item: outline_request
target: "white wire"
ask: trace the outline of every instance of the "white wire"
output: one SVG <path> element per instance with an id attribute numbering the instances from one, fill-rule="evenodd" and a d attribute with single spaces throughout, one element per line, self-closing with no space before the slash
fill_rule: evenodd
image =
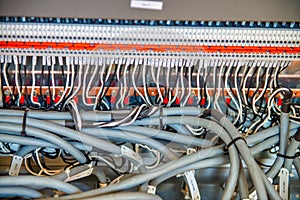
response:
<path id="1" fill-rule="evenodd" d="M 34 94 L 35 82 L 35 69 L 36 65 L 32 65 L 32 73 L 31 71 L 32 75 L 32 84 L 31 95 L 30 99 L 31 97 L 31 102 L 34 104 L 39 106 L 40 108 L 41 106 L 42 105 L 38 102 L 35 102 L 33 99 Z M 42 92 L 41 90 L 40 92 Z"/>
<path id="2" fill-rule="evenodd" d="M 125 107 L 124 106 L 124 100 L 126 95 L 127 89 L 127 80 L 126 76 L 127 74 L 127 70 L 129 66 L 129 62 L 127 62 L 125 66 L 123 78 L 124 84 L 123 83 L 124 87 L 123 87 L 124 89 L 118 102 L 117 102 L 118 104 L 121 103 L 121 108 Z"/>
<path id="3" fill-rule="evenodd" d="M 221 109 L 218 101 L 220 96 L 221 87 L 222 73 L 225 63 L 225 61 L 219 61 L 222 62 L 220 67 L 220 71 L 218 77 L 218 83 L 217 92 L 215 93 L 214 104 L 214 108 L 218 109 L 222 114 L 224 112 Z M 216 65 L 215 68 L 217 67 Z"/>
<path id="4" fill-rule="evenodd" d="M 96 100 L 94 106 L 94 110 L 96 109 L 96 105 L 99 98 L 103 90 L 105 83 L 104 85 L 104 81 L 103 78 L 106 66 L 105 61 L 106 63 L 106 59 L 104 59 L 102 63 L 100 63 L 98 64 L 102 66 L 102 69 L 100 75 L 100 83 L 101 85 L 98 92 L 96 96 Z"/>
<path id="5" fill-rule="evenodd" d="M 240 68 L 241 66 L 242 68 L 243 63 L 240 62 L 239 61 L 235 70 L 235 74 L 234 83 L 236 90 L 236 92 L 238 100 L 239 105 L 238 108 L 238 114 L 240 119 L 240 123 L 244 122 L 243 121 L 243 110 L 241 98 L 238 90 L 239 90 L 237 81 L 238 77 L 238 72 Z"/>
<path id="6" fill-rule="evenodd" d="M 187 102 L 191 95 L 191 75 L 192 77 L 191 72 L 191 67 L 190 66 L 186 66 L 188 67 L 188 77 L 189 75 L 188 80 L 188 94 L 186 96 L 185 100 L 182 105 L 183 106 L 185 106 Z"/>
<path id="7" fill-rule="evenodd" d="M 73 63 L 71 65 L 71 84 L 67 93 L 66 96 L 69 96 L 71 93 L 71 88 L 75 87 L 74 86 L 74 81 L 75 71 Z"/>
<path id="8" fill-rule="evenodd" d="M 267 88 L 268 79 L 269 75 L 269 71 L 272 66 L 272 63 L 270 62 L 267 64 L 266 65 L 267 68 L 265 81 L 264 85 L 262 93 L 261 91 L 257 98 L 256 97 L 256 96 L 253 97 L 252 106 L 253 110 L 254 108 L 254 113 L 257 114 L 258 114 L 257 110 L 256 109 L 256 104 L 259 99 L 262 98 L 265 92 L 265 91 Z M 259 87 L 259 73 L 256 80 L 257 82 L 256 88 L 257 87 Z M 267 66 L 268 65 L 270 66 Z"/>
<path id="9" fill-rule="evenodd" d="M 82 76 L 82 68 L 83 68 L 82 64 L 79 64 L 78 80 L 78 85 L 76 90 L 74 91 L 76 92 L 73 92 L 72 96 L 69 97 L 64 104 L 63 108 L 64 107 L 65 109 L 65 107 L 71 99 L 73 99 L 76 94 L 80 91 L 81 87 L 81 84 L 82 80 L 81 82 Z"/>
<path id="10" fill-rule="evenodd" d="M 19 67 L 18 63 L 15 63 L 15 81 L 18 94 L 17 105 L 18 107 L 19 105 L 19 101 L 21 97 L 21 93 L 19 84 L 18 75 Z"/>
<path id="11" fill-rule="evenodd" d="M 203 67 L 203 59 L 200 59 L 198 67 L 197 77 L 197 81 L 196 79 L 198 93 L 197 94 L 198 97 L 197 104 L 199 107 L 201 98 L 200 91 L 201 93 L 200 88 L 200 76 L 201 70 Z"/>
<path id="12" fill-rule="evenodd" d="M 11 88 L 7 77 L 6 71 L 7 65 L 7 63 L 4 63 L 3 70 L 3 74 L 6 85 L 9 90 L 10 94 L 10 96 L 11 94 L 13 99 L 14 99 L 14 95 L 13 94 L 12 96 L 13 92 Z"/>
<path id="13" fill-rule="evenodd" d="M 146 101 L 148 105 L 152 106 L 150 99 L 149 101 L 148 93 L 146 85 L 146 63 L 144 60 L 143 69 L 143 75 L 142 77 L 143 81 L 143 85 L 145 97 Z"/>
<path id="14" fill-rule="evenodd" d="M 138 63 L 136 61 L 135 64 L 132 75 L 131 79 L 132 77 L 132 82 L 134 89 L 137 93 L 142 99 L 143 101 L 147 103 L 147 102 L 144 97 L 143 95 L 138 89 L 136 85 L 135 76 L 137 75 L 135 74 L 138 67 Z"/>
<path id="15" fill-rule="evenodd" d="M 55 63 L 52 63 L 51 68 L 51 74 L 52 88 L 52 99 L 54 102 L 55 98 L 55 93 L 56 95 L 55 86 L 55 79 L 54 75 L 55 77 L 54 73 L 55 69 L 54 71 Z"/>
<path id="16" fill-rule="evenodd" d="M 247 80 L 252 74 L 255 68 L 254 66 L 256 65 L 256 62 L 253 62 L 250 68 L 250 69 L 246 75 L 245 79 L 244 80 L 243 87 L 242 85 L 243 90 L 242 88 L 242 93 L 244 100 L 245 103 L 249 102 L 248 101 L 247 97 L 246 96 L 246 86 Z"/>
<path id="17" fill-rule="evenodd" d="M 231 69 L 236 61 L 230 61 L 229 68 L 227 70 L 225 77 L 225 83 L 224 85 L 226 86 L 224 86 L 227 93 L 228 94 L 235 105 L 238 110 L 238 108 L 239 107 L 235 99 L 232 94 L 232 93 L 229 89 L 227 85 L 228 81 L 229 74 L 231 70 Z M 238 120 L 239 119 L 239 115 L 237 115 L 233 122 L 233 124 L 237 124 L 236 123 Z"/>
<path id="18" fill-rule="evenodd" d="M 181 88 L 180 103 L 181 101 L 180 106 L 183 106 L 183 100 L 182 102 L 183 98 L 184 94 L 185 94 L 184 79 L 183 73 L 184 67 L 184 63 L 181 67 L 180 72 L 180 78 Z"/>
<path id="19" fill-rule="evenodd" d="M 156 79 L 156 85 L 159 96 L 160 101 L 159 105 L 160 104 L 163 102 L 163 98 L 160 88 L 159 79 L 161 68 L 160 64 L 158 67 Z"/>
<path id="20" fill-rule="evenodd" d="M 207 84 L 204 89 L 205 92 L 207 97 L 207 104 L 206 109 L 210 108 L 210 106 L 211 100 L 210 95 L 207 89 Z M 207 81 L 208 73 L 208 68 L 207 61 L 204 61 L 204 69 L 205 69 L 203 73 L 205 73 L 204 75 L 205 79 L 204 77 L 204 83 L 208 82 Z"/>
<path id="21" fill-rule="evenodd" d="M 146 104 L 142 104 L 137 111 L 135 115 L 131 121 L 127 123 L 121 124 L 119 125 L 122 126 L 129 126 L 130 125 L 136 120 L 143 108 L 147 107 L 147 105 Z"/>
<path id="22" fill-rule="evenodd" d="M 39 175 L 43 173 L 43 172 L 48 175 L 51 176 L 61 173 L 63 170 L 49 170 L 44 168 L 41 163 L 40 160 L 38 150 L 39 152 L 40 148 L 37 148 L 35 151 L 35 155 L 36 155 L 35 157 L 37 161 L 37 163 L 40 168 L 41 169 L 39 173 L 38 173 Z"/>
<path id="23" fill-rule="evenodd" d="M 205 128 L 201 127 L 197 129 L 193 128 L 189 125 L 186 124 L 185 126 L 193 135 L 197 135 L 198 136 L 203 134 L 204 133 L 204 129 Z"/>
<path id="24" fill-rule="evenodd" d="M 150 165 L 145 165 L 145 168 L 149 169 L 153 169 L 157 167 L 159 164 L 161 160 L 160 152 L 154 149 L 149 147 L 146 145 L 140 144 L 136 144 L 135 147 L 135 152 L 138 153 L 139 153 L 139 148 L 141 147 L 146 149 L 152 153 L 156 156 L 156 160 L 154 164 Z"/>
<path id="25" fill-rule="evenodd" d="M 86 86 L 86 82 L 87 74 L 89 70 L 90 65 L 88 64 L 85 68 L 84 77 L 83 75 L 83 80 L 82 95 L 82 100 L 84 104 L 84 105 L 89 106 L 95 105 L 93 106 L 95 106 L 96 103 L 87 103 L 86 98 L 86 90 L 87 90 Z"/>
<path id="26" fill-rule="evenodd" d="M 76 115 L 75 117 L 77 125 L 79 129 L 79 131 L 81 130 L 82 126 L 82 121 L 79 111 L 78 107 L 75 101 L 74 100 L 70 100 L 69 102 L 74 111 Z"/>
<path id="27" fill-rule="evenodd" d="M 123 84 L 121 80 L 120 82 L 120 76 L 121 62 L 119 62 L 119 64 L 117 68 L 117 82 L 121 85 L 119 86 L 120 90 L 119 89 L 120 93 L 119 91 L 120 97 L 119 99 L 116 103 L 116 108 L 119 109 L 119 104 L 121 100 L 121 98 L 122 92 L 124 88 L 123 89 Z"/>
<path id="28" fill-rule="evenodd" d="M 70 67 L 71 66 L 67 65 L 67 76 L 65 90 L 64 89 L 63 93 L 60 98 L 58 102 L 54 104 L 56 105 L 55 106 L 59 105 L 61 103 L 65 96 L 67 92 L 69 86 L 69 82 L 70 76 L 69 77 L 70 73 Z"/>
<path id="29" fill-rule="evenodd" d="M 89 93 L 91 86 L 92 82 L 94 82 L 94 79 L 96 74 L 98 70 L 98 65 L 95 65 L 95 69 L 94 69 L 91 77 L 88 83 L 88 84 L 85 95 L 87 99 L 88 98 L 94 99 L 97 97 L 95 96 L 90 96 Z"/>
<path id="30" fill-rule="evenodd" d="M 170 103 L 167 104 L 167 107 L 170 107 L 171 105 L 176 99 L 178 95 L 179 87 L 179 78 L 176 78 L 176 87 L 174 96 L 172 100 L 168 102 Z M 176 72 L 176 77 L 179 72 L 178 67 L 178 66 L 175 66 Z"/>

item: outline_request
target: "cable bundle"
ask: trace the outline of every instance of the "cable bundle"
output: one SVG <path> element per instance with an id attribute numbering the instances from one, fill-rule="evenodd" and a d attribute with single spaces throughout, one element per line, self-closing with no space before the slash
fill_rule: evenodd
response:
<path id="1" fill-rule="evenodd" d="M 118 199 L 129 195 L 131 199 L 140 199 L 142 194 L 147 199 L 159 199 L 159 187 L 156 193 L 148 188 L 155 188 L 168 179 L 179 174 L 183 174 L 189 189 L 189 193 L 193 199 L 197 199 L 200 194 L 198 187 L 192 186 L 193 180 L 200 183 L 190 171 L 210 167 L 217 167 L 229 163 L 230 170 L 221 199 L 229 199 L 237 195 L 239 199 L 249 198 L 249 193 L 256 189 L 259 199 L 281 199 L 278 193 L 266 177 L 275 178 L 282 166 L 290 170 L 293 163 L 299 170 L 299 157 L 292 155 L 299 148 L 299 137 L 298 124 L 292 123 L 288 126 L 284 126 L 286 130 L 280 129 L 276 126 L 266 129 L 248 137 L 243 137 L 228 119 L 220 111 L 192 107 L 170 108 L 141 106 L 136 111 L 123 110 L 84 112 L 78 113 L 82 121 L 82 126 L 80 130 L 73 127 L 73 116 L 68 112 L 47 111 L 49 112 L 29 110 L 25 116 L 22 110 L 0 110 L 1 153 L 21 157 L 24 161 L 27 172 L 32 175 L 6 176 L 0 176 L 0 195 L 4 197 L 21 196 L 35 198 L 48 198 L 54 195 L 59 195 L 59 199 L 68 199 L 103 198 Z M 281 154 L 291 157 L 276 157 L 275 165 L 264 172 L 256 161 L 254 155 L 267 150 L 279 142 L 279 138 L 286 137 L 286 144 Z M 83 192 L 72 180 L 95 175 L 98 183 L 103 187 L 91 188 Z M 60 169 L 52 169 L 46 164 L 52 159 L 60 159 L 64 162 Z M 196 135 L 187 127 L 195 129 L 202 129 L 203 133 Z M 12 194 L 10 188 L 21 188 L 23 192 Z M 246 165 L 252 181 L 247 181 L 245 173 Z M 128 121 L 122 121 L 117 119 L 125 119 L 124 116 L 130 116 L 132 120 Z M 85 175 L 79 176 L 82 171 Z M 290 141 L 289 136 L 294 136 Z M 25 133 L 21 134 L 25 127 Z M 280 122 L 285 123 L 283 118 Z M 24 116 L 26 121 L 24 126 Z"/>

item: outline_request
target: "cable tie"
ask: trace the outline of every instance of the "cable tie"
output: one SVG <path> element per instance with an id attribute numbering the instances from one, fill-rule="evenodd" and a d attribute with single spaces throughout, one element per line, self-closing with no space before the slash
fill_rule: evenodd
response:
<path id="1" fill-rule="evenodd" d="M 277 157 L 281 157 L 287 159 L 292 159 L 292 160 L 300 156 L 300 152 L 295 153 L 293 156 L 284 155 L 284 154 L 277 153 Z"/>
<path id="2" fill-rule="evenodd" d="M 247 145 L 247 142 L 244 137 L 240 137 L 242 136 L 234 138 L 231 142 L 229 142 L 226 146 L 226 147 L 228 150 L 230 146 L 236 143 L 236 141 L 241 140 L 243 140 Z"/>
<path id="3" fill-rule="evenodd" d="M 21 134 L 22 136 L 26 136 L 26 128 L 27 114 L 29 110 L 27 109 L 25 109 L 23 117 L 22 128 Z"/>

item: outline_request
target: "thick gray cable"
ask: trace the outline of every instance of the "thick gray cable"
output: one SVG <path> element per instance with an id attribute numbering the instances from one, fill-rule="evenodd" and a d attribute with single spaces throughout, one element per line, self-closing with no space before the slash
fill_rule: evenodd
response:
<path id="1" fill-rule="evenodd" d="M 261 176 L 261 175 L 256 172 L 261 171 L 254 158 L 252 157 L 251 152 L 249 148 L 245 142 L 240 140 L 235 141 L 235 145 L 238 149 L 243 159 L 247 165 L 250 173 L 251 178 L 257 190 L 258 197 L 261 199 L 268 199 L 266 188 Z M 228 118 L 217 110 L 216 109 L 212 109 L 210 113 L 213 117 L 219 121 L 222 126 L 226 129 L 231 136 L 232 140 L 242 136 L 240 135 L 238 131 Z"/>
<path id="2" fill-rule="evenodd" d="M 294 156 L 297 151 L 297 150 L 300 146 L 300 141 L 298 141 L 293 138 L 292 139 L 288 147 L 286 152 L 286 156 L 292 156 L 290 157 Z M 292 169 L 293 160 L 295 159 L 292 159 L 286 158 L 284 162 L 284 168 L 286 168 L 290 173 Z"/>
<path id="3" fill-rule="evenodd" d="M 139 126 L 121 126 L 119 127 L 114 128 L 116 129 L 123 130 L 136 133 L 150 137 L 154 138 L 167 140 L 170 141 L 187 145 L 193 145 L 199 147 L 205 148 L 213 146 L 211 141 L 198 138 L 186 135 L 182 135 L 177 133 L 174 133 L 158 129 L 151 128 Z"/>
<path id="4" fill-rule="evenodd" d="M 145 174 L 137 175 L 133 178 L 129 178 L 111 186 L 108 186 L 112 189 L 111 187 L 115 187 L 117 184 L 117 186 L 114 191 L 131 188 L 142 183 L 146 181 L 148 181 L 154 178 L 150 178 L 152 172 L 157 172 L 161 171 L 165 167 L 176 165 L 177 162 L 182 163 L 186 163 L 188 167 L 188 165 L 192 163 L 189 158 L 193 155 L 193 156 L 197 156 L 196 162 L 202 159 L 214 157 L 219 155 L 223 155 L 223 150 L 218 147 L 212 147 L 212 148 L 201 150 L 200 151 L 195 153 L 195 155 L 192 154 L 187 157 L 183 157 L 176 161 L 171 161 L 163 166 L 157 167 L 157 168 L 150 171 Z M 267 142 L 269 143 L 263 142 L 255 145 L 251 150 L 252 154 L 254 154 L 267 148 L 271 145 L 275 144 L 278 140 L 279 136 L 273 136 L 272 139 L 277 137 L 277 140 L 273 141 L 273 143 Z M 78 197 L 78 198 L 90 196 L 97 195 L 108 192 L 112 191 L 111 190 L 105 191 L 101 191 L 100 194 L 98 188 L 97 190 L 91 191 L 76 195 L 76 196 L 70 196 L 61 197 L 61 199 L 75 198 Z M 194 168 L 187 168 L 186 167 L 185 171 L 191 170 Z M 300 158 L 299 160 L 299 170 L 300 168 Z M 139 180 L 145 178 L 143 182 Z M 164 173 L 160 176 L 164 175 L 166 173 Z M 137 184 L 136 181 L 139 181 Z"/>
<path id="5" fill-rule="evenodd" d="M 86 163 L 87 159 L 84 154 L 69 143 L 60 137 L 56 135 L 46 131 L 35 128 L 34 128 L 27 126 L 26 129 L 26 133 L 28 136 L 32 136 L 36 137 L 41 138 L 51 143 L 55 144 L 62 149 L 66 150 L 68 152 L 74 157 L 81 163 Z M 9 132 L 13 132 L 16 134 L 20 133 L 22 130 L 22 126 L 18 125 L 12 125 L 8 123 L 0 123 L 0 130 L 3 130 Z"/>
<path id="6" fill-rule="evenodd" d="M 58 146 L 41 139 L 39 139 L 28 137 L 13 135 L 9 135 L 0 133 L 0 140 L 1 142 L 5 142 L 17 144 L 33 146 L 46 147 L 58 148 Z"/>
<path id="7" fill-rule="evenodd" d="M 26 175 L 22 175 L 18 176 L 1 176 L 0 179 L 0 187 L 7 186 L 27 186 L 31 187 L 32 186 L 36 186 L 44 188 L 50 188 L 58 190 L 64 192 L 68 194 L 72 194 L 80 192 L 80 190 L 76 187 L 68 183 L 66 183 L 62 181 L 46 177 L 32 176 Z"/>
<path id="8" fill-rule="evenodd" d="M 5 142 L 7 142 L 15 144 L 25 145 L 39 147 L 58 148 L 60 148 L 56 145 L 51 143 L 44 140 L 30 137 L 19 136 L 15 135 L 9 135 L 7 134 L 13 134 L 8 132 L 1 133 L 0 131 L 0 141 Z M 74 147 L 80 150 L 91 151 L 92 149 L 92 147 L 87 145 L 85 145 L 79 142 L 72 142 L 74 141 L 70 142 Z M 24 155 L 26 155 L 25 153 Z"/>
<path id="9" fill-rule="evenodd" d="M 177 168 L 194 162 L 198 160 L 205 159 L 203 158 L 208 157 L 216 155 L 216 151 L 213 151 L 214 148 L 211 148 L 207 149 L 201 150 L 193 154 L 188 155 L 180 158 L 178 160 L 172 161 L 169 162 L 165 164 L 167 166 L 160 166 L 152 170 L 147 171 L 147 173 L 135 175 L 112 185 L 108 186 L 104 188 L 91 190 L 86 192 L 75 195 L 70 195 L 61 197 L 58 199 L 72 199 L 72 198 L 76 199 L 76 198 L 80 199 L 89 197 L 93 196 L 97 196 L 101 194 L 114 192 L 117 191 L 126 189 L 131 188 L 138 185 L 162 175 L 168 172 L 172 169 L 172 170 L 176 170 Z"/>
<path id="10" fill-rule="evenodd" d="M 162 108 L 162 112 L 161 114 L 160 109 L 156 109 L 158 110 L 149 117 L 160 117 L 160 115 L 165 116 L 199 116 L 203 114 L 203 108 L 193 107 L 173 107 L 169 108 Z"/>
<path id="11" fill-rule="evenodd" d="M 16 186 L 14 187 L 0 187 L 0 198 L 5 198 L 18 197 L 35 198 L 41 198 L 43 195 L 39 192 L 35 190 L 28 188 L 24 187 L 20 187 Z"/>
<path id="12" fill-rule="evenodd" d="M 120 155 L 121 153 L 120 147 L 109 142 L 91 136 L 75 130 L 64 127 L 48 122 L 41 120 L 27 118 L 27 128 L 31 126 L 39 129 L 48 131 L 64 137 L 68 137 L 72 139 L 76 140 L 88 145 L 93 146 L 99 149 L 116 154 L 116 155 Z M 23 118 L 21 117 L 12 117 L 8 116 L 4 118 L 0 118 L 0 122 L 4 122 L 16 124 L 22 124 Z"/>
<path id="13" fill-rule="evenodd" d="M 293 163 L 297 172 L 299 181 L 300 181 L 300 158 L 295 158 Z"/>
<path id="14" fill-rule="evenodd" d="M 238 184 L 239 198 L 242 199 L 247 199 L 249 197 L 249 193 L 247 180 L 245 172 L 242 164 L 240 165 L 239 174 Z"/>
<path id="15" fill-rule="evenodd" d="M 99 196 L 91 198 L 86 198 L 83 200 L 121 200 L 119 199 L 126 200 L 162 200 L 158 195 L 148 194 L 150 193 L 136 192 L 119 192 L 121 193 L 116 193 L 104 195 Z"/>
<path id="16" fill-rule="evenodd" d="M 43 111 L 29 110 L 27 113 L 27 117 L 30 118 L 48 120 L 73 120 L 72 116 L 70 112 L 66 112 L 48 111 L 47 112 Z M 88 121 L 111 121 L 111 112 L 104 111 L 98 112 L 100 111 L 89 111 L 85 112 L 81 112 L 80 114 L 82 119 Z M 22 110 L 14 110 L 11 113 L 12 109 L 1 109 L 0 111 L 0 115 L 5 116 L 11 116 L 20 117 L 24 115 L 24 111 Z"/>
<path id="17" fill-rule="evenodd" d="M 285 155 L 286 153 L 286 149 L 288 141 L 289 135 L 288 131 L 289 129 L 289 113 L 287 113 L 281 112 L 280 121 L 280 130 L 279 151 L 278 153 L 282 155 Z M 272 166 L 266 173 L 268 177 L 273 178 L 278 174 L 280 170 L 284 163 L 285 158 L 277 156 Z"/>
<path id="18" fill-rule="evenodd" d="M 16 156 L 25 157 L 25 155 L 26 155 L 37 148 L 36 146 L 21 146 L 21 147 L 15 154 Z"/>
<path id="19" fill-rule="evenodd" d="M 250 135 L 245 138 L 248 144 L 251 144 L 256 143 L 265 139 L 266 138 L 273 136 L 279 133 L 279 128 L 278 126 L 274 126 L 267 129 L 260 131 L 255 134 Z M 299 124 L 294 123 L 290 123 L 290 124 L 289 128 L 290 132 L 295 132 L 299 126 Z"/>
<path id="20" fill-rule="evenodd" d="M 71 195 L 71 196 L 62 197 L 63 199 L 68 198 L 82 198 L 120 190 L 131 188 L 162 175 L 170 171 L 176 170 L 176 169 L 208 157 L 216 153 L 216 151 L 214 151 L 210 148 L 199 151 L 193 154 L 180 158 L 176 161 L 167 163 L 165 166 L 159 167 L 155 169 L 144 174 L 140 174 L 133 177 L 134 178 L 129 178 L 120 182 L 104 188 L 93 190 L 79 194 L 76 197 Z M 220 136 L 226 143 L 230 143 L 231 139 L 226 131 L 215 122 L 204 119 L 193 118 L 189 117 L 163 117 L 163 125 L 172 124 L 189 124 L 197 126 L 202 126 L 214 132 Z M 228 187 L 227 194 L 229 194 L 229 198 L 230 198 L 234 190 L 237 180 L 239 167 L 238 156 L 234 157 L 234 153 L 231 158 L 233 160 L 231 168 L 237 171 L 229 177 L 234 180 L 230 182 L 234 186 Z M 147 119 L 147 124 L 151 124 L 156 125 L 160 123 L 160 119 L 156 118 Z M 230 149 L 236 149 L 232 146 L 228 149 L 231 151 Z M 140 120 L 143 121 L 145 124 L 145 120 Z M 230 186 L 231 184 L 226 184 Z"/>
<path id="21" fill-rule="evenodd" d="M 178 168 L 175 170 L 158 177 L 150 182 L 150 185 L 157 187 L 159 184 L 175 175 L 180 174 L 187 171 L 204 168 L 218 166 L 225 164 L 226 164 L 229 162 L 229 158 L 224 156 L 219 156 L 221 157 L 210 158 L 199 161 L 185 166 L 181 168 Z"/>
<path id="22" fill-rule="evenodd" d="M 116 139 L 120 140 L 120 139 L 124 142 L 132 142 L 140 144 L 144 144 L 155 149 L 159 151 L 171 160 L 175 160 L 179 157 L 178 156 L 161 143 L 153 139 L 146 136 L 126 131 L 115 130 L 103 128 L 93 129 L 95 128 L 86 128 L 81 130 L 83 131 L 81 132 L 86 133 L 95 136 L 95 137 L 99 136 L 110 139 Z"/>
<path id="23" fill-rule="evenodd" d="M 186 166 L 182 167 L 184 168 L 177 169 L 180 171 L 169 172 L 168 175 L 166 174 L 155 179 L 149 184 L 153 185 L 157 185 L 161 182 L 177 174 L 182 173 L 182 172 L 191 170 L 198 169 L 198 167 L 194 167 L 198 165 L 199 165 L 199 168 L 203 167 L 202 164 L 206 163 L 206 161 L 210 162 L 212 162 L 207 160 L 213 159 L 217 159 L 216 163 L 221 162 L 221 164 L 228 164 L 229 160 L 223 153 L 223 151 L 218 152 L 220 153 L 214 155 L 213 158 L 208 158 Z M 258 144 L 257 144 L 252 147 L 251 146 L 251 151 L 252 155 L 254 155 L 277 143 L 279 140 L 279 136 L 274 136 L 264 141 L 263 141 Z M 246 195 L 247 191 L 245 191 L 245 197 Z M 223 162 L 222 161 L 223 159 L 224 163 Z M 162 177 L 165 176 L 165 178 Z M 246 185 L 242 186 L 245 187 L 245 186 Z M 227 162 L 224 161 L 226 160 Z"/>
<path id="24" fill-rule="evenodd" d="M 184 135 L 191 136 L 191 132 L 183 125 L 176 125 L 174 124 L 169 126 L 174 129 L 175 131 L 176 129 L 176 132 Z"/>

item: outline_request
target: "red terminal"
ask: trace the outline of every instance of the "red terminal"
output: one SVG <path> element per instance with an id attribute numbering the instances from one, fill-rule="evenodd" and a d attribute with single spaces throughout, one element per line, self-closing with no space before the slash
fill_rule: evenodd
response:
<path id="1" fill-rule="evenodd" d="M 76 102 L 74 103 L 78 103 L 78 96 L 77 95 L 73 97 L 73 100 Z"/>
<path id="2" fill-rule="evenodd" d="M 282 105 L 282 98 L 278 98 L 277 105 L 280 106 Z"/>
<path id="3" fill-rule="evenodd" d="M 59 95 L 57 95 L 54 100 L 55 103 L 58 103 L 60 100 L 61 96 Z"/>
<path id="4" fill-rule="evenodd" d="M 86 102 L 89 104 L 92 104 L 93 103 L 91 98 L 86 98 Z"/>
<path id="5" fill-rule="evenodd" d="M 168 104 L 169 100 L 168 96 L 167 98 L 166 96 L 163 100 L 164 105 L 165 104 Z"/>
<path id="6" fill-rule="evenodd" d="M 19 100 L 19 103 L 22 105 L 26 104 L 25 103 L 25 99 L 24 95 L 22 95 Z"/>
<path id="7" fill-rule="evenodd" d="M 35 95 L 33 97 L 33 102 L 38 103 L 39 102 L 38 97 L 39 96 Z"/>
<path id="8" fill-rule="evenodd" d="M 11 96 L 10 95 L 6 95 L 5 98 L 5 102 L 6 104 L 10 104 L 11 102 Z"/>
<path id="9" fill-rule="evenodd" d="M 193 95 L 192 97 L 191 95 L 188 99 L 188 103 L 187 101 L 188 105 L 192 105 L 194 101 Z"/>
<path id="10" fill-rule="evenodd" d="M 180 98 L 178 97 L 176 97 L 175 104 L 179 105 L 180 103 Z"/>
<path id="11" fill-rule="evenodd" d="M 48 94 L 46 97 L 46 101 L 47 105 L 50 105 L 51 103 L 51 98 Z"/>
<path id="12" fill-rule="evenodd" d="M 129 96 L 126 96 L 124 99 L 124 104 L 127 105 L 129 104 Z"/>
<path id="13" fill-rule="evenodd" d="M 204 98 L 202 98 L 200 102 L 200 106 L 204 106 L 206 102 L 206 99 Z"/>
<path id="14" fill-rule="evenodd" d="M 229 105 L 231 102 L 231 98 L 230 97 L 226 97 L 226 99 L 225 100 L 227 105 Z"/>

